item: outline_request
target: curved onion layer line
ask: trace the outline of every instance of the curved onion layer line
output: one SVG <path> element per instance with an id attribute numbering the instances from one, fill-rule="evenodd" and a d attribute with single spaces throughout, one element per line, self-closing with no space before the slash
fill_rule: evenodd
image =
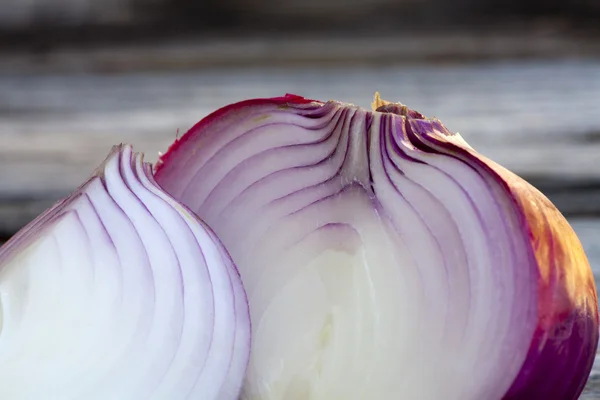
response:
<path id="1" fill-rule="evenodd" d="M 2 325 L 0 333 L 0 398 L 15 399 L 51 398 L 70 399 L 237 399 L 248 360 L 250 327 L 245 294 L 235 267 L 215 235 L 193 214 L 159 188 L 152 177 L 152 169 L 128 146 L 117 147 L 92 177 L 72 195 L 43 214 L 0 249 L 0 293 L 2 304 Z"/>
<path id="2" fill-rule="evenodd" d="M 457 170 L 461 165 L 451 166 L 443 157 L 428 157 L 424 153 L 424 158 L 430 158 L 430 165 L 435 166 L 446 161 L 445 165 L 437 170 L 452 172 L 445 181 L 458 189 L 457 195 L 465 196 L 463 201 L 471 206 L 464 210 L 472 209 L 475 213 L 470 216 L 465 214 L 461 216 L 462 210 L 452 212 L 455 223 L 462 232 L 463 240 L 463 247 L 473 246 L 474 250 L 481 249 L 489 249 L 488 259 L 475 260 L 471 257 L 468 268 L 462 276 L 468 277 L 468 271 L 478 272 L 480 266 L 493 265 L 494 261 L 501 265 L 520 263 L 517 253 L 510 257 L 516 248 L 510 244 L 510 232 L 501 232 L 504 226 L 502 217 L 493 206 L 495 202 L 490 198 L 481 198 L 482 194 L 489 194 L 481 181 L 479 187 L 472 187 L 469 191 L 465 189 L 477 182 L 477 176 L 470 171 Z M 477 325 L 485 327 L 488 335 L 503 339 L 503 332 L 498 330 L 523 323 L 522 316 L 520 321 L 513 319 L 502 324 L 499 318 L 504 315 L 499 313 L 490 323 L 472 321 L 472 325 Z M 481 315 L 486 318 L 486 310 L 493 310 L 496 303 L 505 305 L 513 302 L 513 295 L 518 289 L 513 291 L 511 287 L 505 287 L 500 291 L 496 292 L 500 297 L 496 299 L 490 297 L 490 305 L 481 304 Z M 514 279 L 510 269 L 503 269 L 495 268 L 473 277 L 475 281 L 471 286 L 478 285 L 477 276 L 491 275 L 492 281 L 498 282 L 513 281 L 518 285 L 526 281 L 519 279 Z M 447 205 L 452 205 L 448 200 L 448 195 L 452 192 L 452 187 L 442 186 L 445 180 L 440 180 L 437 187 L 432 185 L 428 188 L 439 197 Z M 468 218 L 474 222 L 465 226 L 480 227 L 477 232 L 464 232 L 465 224 L 458 223 Z M 476 350 L 483 354 L 488 354 L 499 347 L 497 343 L 489 342 L 490 349 L 480 348 Z M 513 304 L 508 310 L 527 310 L 527 302 L 521 301 L 517 304 Z M 489 243 L 477 244 L 467 238 L 483 239 L 489 237 Z M 423 173 L 421 177 L 423 182 L 428 182 L 427 174 Z M 494 295 L 493 288 L 489 288 L 483 291 Z M 480 205 L 489 207 L 479 211 Z M 510 343 L 510 338 L 506 336 L 505 343 Z M 523 268 L 522 272 L 527 273 L 528 268 Z M 497 243 L 503 243 L 502 247 L 498 248 Z M 508 319 L 512 315 L 503 313 Z M 456 182 L 459 176 L 463 182 Z M 524 259 L 521 254 L 521 264 Z M 499 275 L 505 271 L 505 276 Z"/>
<path id="3" fill-rule="evenodd" d="M 430 246 L 434 248 L 437 254 L 447 254 L 460 257 L 456 265 L 467 265 L 463 254 L 458 250 L 463 248 L 462 243 L 449 240 L 439 240 L 433 233 L 440 230 L 447 230 L 444 235 L 448 238 L 457 238 L 460 242 L 460 237 L 454 225 L 440 223 L 452 218 L 448 212 L 444 219 L 434 219 L 430 222 L 426 220 L 427 214 L 422 213 L 414 204 L 418 201 L 422 203 L 425 209 L 433 209 L 444 213 L 444 205 L 434 197 L 420 184 L 407 178 L 406 174 L 402 169 L 403 159 L 419 163 L 418 160 L 401 151 L 392 135 L 385 135 L 386 130 L 390 128 L 391 118 L 382 118 L 379 136 L 380 143 L 379 147 L 385 166 L 382 171 L 387 181 L 395 189 L 389 193 L 399 193 L 397 201 L 403 203 L 414 212 L 417 217 L 424 225 L 414 225 L 422 230 L 421 235 L 431 238 Z M 440 267 L 439 273 L 442 278 L 439 282 L 450 281 L 450 273 L 449 266 L 453 263 L 445 261 L 441 256 L 437 261 Z M 443 299 L 441 305 L 446 307 L 451 304 L 448 290 L 445 286 L 438 288 L 439 292 L 436 297 Z M 442 313 L 446 320 L 456 321 L 461 316 L 455 315 L 445 308 Z M 468 302 L 464 304 L 454 302 L 461 310 L 468 306 Z M 463 278 L 469 279 L 468 269 L 464 268 L 464 274 Z M 443 327 L 437 331 L 442 335 L 448 335 Z M 464 293 L 466 300 L 470 295 L 467 289 Z M 429 278 L 421 274 L 421 280 Z M 393 148 L 394 152 L 390 154 L 389 147 Z M 377 154 L 374 154 L 372 159 L 377 160 Z M 448 251 L 444 252 L 444 247 L 448 247 Z M 394 137 L 399 133 L 394 131 Z M 394 159 L 393 155 L 396 155 L 398 159 Z M 426 295 L 425 299 L 432 298 Z M 379 166 L 377 162 L 372 163 Z M 415 254 L 413 258 L 419 256 Z"/>
<path id="4" fill-rule="evenodd" d="M 499 213 L 495 223 L 486 225 L 486 230 L 492 241 L 511 239 L 517 239 L 514 243 L 506 242 L 506 248 L 518 249 L 518 241 L 527 239 L 522 234 L 515 236 L 514 232 L 515 226 L 521 223 L 514 218 L 510 218 L 510 211 L 509 207 L 503 206 L 497 199 L 502 197 L 502 191 L 497 189 L 498 184 L 489 180 L 489 175 L 481 174 L 477 168 L 473 168 L 485 182 L 485 184 L 488 190 L 481 190 L 472 192 L 471 196 L 477 197 L 482 194 L 487 195 L 489 191 L 493 195 L 486 198 L 479 198 L 478 202 L 490 204 L 495 204 Z M 416 146 L 421 150 L 428 153 L 432 153 L 432 150 L 420 144 L 419 136 L 414 135 L 412 132 L 411 124 L 406 125 L 407 132 L 413 139 Z M 515 282 L 523 281 L 519 274 L 528 273 L 529 269 L 514 269 L 512 277 Z M 504 238 L 493 236 L 494 226 L 497 228 L 505 228 L 505 233 Z M 462 176 L 461 171 L 453 170 L 449 165 L 441 165 L 439 169 L 442 171 L 446 169 L 453 172 L 455 176 Z M 494 259 L 499 259 L 506 254 L 502 251 L 496 251 L 493 255 Z M 439 121 L 431 121 L 432 129 L 439 129 Z M 488 209 L 485 214 L 493 212 L 496 214 L 493 209 Z M 450 133 L 444 129 L 444 134 L 453 135 Z M 526 312 L 527 308 L 523 307 L 519 309 Z M 490 272 L 494 273 L 500 272 L 495 269 Z M 451 179 L 455 180 L 452 175 L 448 175 Z M 502 211 L 509 217 L 504 217 Z M 498 223 L 502 218 L 504 223 Z M 517 316 L 513 312 L 513 318 Z M 533 312 L 531 309 L 527 312 Z"/>
<path id="5" fill-rule="evenodd" d="M 337 102 L 320 103 L 290 95 L 281 98 L 250 100 L 225 107 L 200 122 L 173 145 L 156 166 L 155 179 L 170 195 L 190 207 L 217 232 L 238 267 L 248 295 L 253 326 L 252 352 L 241 399 L 385 399 L 402 397 L 408 399 L 577 399 L 592 364 L 598 339 L 597 299 L 592 274 L 580 244 L 567 222 L 543 195 L 511 173 L 475 152 L 458 134 L 452 134 L 443 125 L 401 105 L 377 101 L 373 112 Z"/>
<path id="6" fill-rule="evenodd" d="M 342 120 L 342 111 L 337 119 L 333 119 L 333 129 L 326 127 L 322 130 L 327 135 L 310 144 L 295 144 L 268 150 L 253 156 L 245 160 L 231 171 L 226 176 L 211 193 L 206 202 L 210 202 L 213 197 L 222 201 L 213 200 L 219 208 L 215 213 L 227 213 L 229 208 L 235 210 L 237 207 L 231 203 L 243 203 L 249 200 L 256 200 L 252 192 L 260 191 L 263 185 L 268 185 L 268 181 L 282 180 L 296 187 L 300 190 L 315 186 L 310 180 L 314 180 L 313 174 L 305 174 L 305 179 L 298 179 L 297 173 L 294 180 L 286 179 L 285 173 L 290 170 L 304 173 L 308 167 L 315 168 L 333 157 L 335 153 L 346 154 L 342 151 L 338 151 L 338 138 L 342 131 L 342 127 L 338 127 L 338 121 Z M 224 191 L 228 187 L 227 183 L 240 187 L 240 180 L 244 190 L 239 193 L 235 193 L 232 198 L 224 201 L 219 197 L 219 187 Z M 289 155 L 292 160 L 302 160 L 301 164 L 292 166 L 284 165 L 285 169 L 281 170 L 281 164 L 284 164 L 281 154 Z M 282 198 L 289 195 L 290 188 L 277 188 L 283 192 Z M 317 146 L 323 150 L 315 151 Z M 270 202 L 279 200 L 275 199 Z"/>
<path id="7" fill-rule="evenodd" d="M 506 188 L 522 217 L 524 228 L 532 244 L 533 257 L 537 266 L 539 294 L 536 331 L 520 375 L 515 381 L 508 394 L 507 398 L 570 398 L 584 389 L 585 381 L 577 377 L 587 376 L 594 361 L 589 355 L 595 353 L 598 336 L 598 320 L 595 284 L 580 243 L 572 229 L 555 207 L 540 193 L 521 179 L 465 146 L 456 145 L 451 136 L 441 136 L 423 135 L 424 140 L 431 142 L 432 146 L 442 151 L 451 152 L 462 159 L 468 160 L 491 178 L 502 179 L 501 184 Z"/>
<path id="8" fill-rule="evenodd" d="M 461 196 L 460 186 L 457 193 L 453 195 L 453 190 L 452 180 L 444 177 L 436 177 L 440 172 L 433 170 L 425 163 L 402 163 L 402 159 L 398 158 L 397 163 L 402 168 L 403 174 L 394 174 L 388 169 L 387 177 L 392 176 L 399 182 L 395 189 L 390 192 L 391 196 L 397 192 L 403 193 L 406 197 L 413 196 L 408 203 L 415 205 L 415 210 L 422 208 L 422 212 L 418 213 L 421 219 L 427 219 L 439 226 L 430 230 L 430 235 L 438 236 L 437 243 L 450 242 L 452 248 L 460 249 L 465 248 L 460 241 L 460 236 L 444 231 L 452 228 L 453 222 L 452 214 L 448 213 L 444 216 L 436 215 L 445 206 L 427 204 L 427 195 L 436 195 L 443 199 L 441 203 L 447 206 L 453 206 L 454 196 Z M 462 318 L 467 320 L 461 323 L 455 317 L 452 321 L 457 330 L 465 326 L 474 317 L 468 318 L 469 314 L 473 314 L 472 310 L 469 310 L 469 305 L 464 303 L 468 300 L 469 288 L 469 269 L 458 269 L 465 261 L 457 260 L 453 263 L 450 258 L 446 256 L 445 263 L 455 267 L 448 271 L 458 279 L 437 279 L 438 283 L 455 281 L 454 299 L 448 303 L 456 305 L 458 310 L 465 310 L 470 313 Z M 464 349 L 467 342 L 476 353 L 483 353 L 477 342 L 473 342 L 473 338 L 467 338 L 466 342 L 452 343 L 451 337 L 460 337 L 460 330 L 453 335 L 453 331 L 445 332 L 442 327 L 438 327 L 440 334 L 444 337 L 446 346 L 461 346 L 458 348 Z M 489 260 L 476 260 L 476 253 L 477 249 L 486 249 L 485 244 L 474 243 L 474 251 L 467 252 L 471 259 L 469 267 L 476 272 L 479 265 L 490 265 Z M 431 182 L 428 188 L 422 193 L 415 193 L 411 186 L 403 183 L 412 176 L 420 178 L 421 187 L 425 187 Z M 450 289 L 442 286 L 431 290 L 427 298 L 440 298 L 442 302 L 446 301 L 443 295 Z M 462 210 L 454 211 L 455 218 L 465 220 L 472 219 L 474 224 L 466 225 L 476 227 L 479 223 L 477 215 L 469 216 L 460 214 Z M 436 281 L 435 275 L 443 276 L 444 271 L 430 271 L 431 274 L 423 279 L 428 283 Z M 422 262 L 426 265 L 444 265 L 444 260 L 432 260 Z M 472 286 L 481 285 L 481 279 L 475 274 L 472 279 Z M 398 136 L 403 136 L 403 124 L 398 123 L 399 130 Z M 473 236 L 476 240 L 486 238 L 478 232 Z M 440 309 L 440 321 L 444 320 L 445 309 Z M 482 295 L 476 293 L 472 296 L 481 301 Z M 384 183 L 375 180 L 375 189 Z M 440 258 L 445 255 L 451 255 L 453 252 L 441 252 Z M 419 157 L 417 152 L 412 151 L 411 158 Z M 377 196 L 384 199 L 388 196 L 382 192 Z M 491 329 L 485 324 L 480 324 L 475 326 Z M 385 115 L 382 119 L 391 119 L 392 115 Z M 487 337 L 485 330 L 480 337 Z M 453 239 L 458 239 L 457 243 L 452 243 Z M 484 307 L 488 308 L 489 304 L 484 303 Z M 470 208 L 462 207 L 468 212 Z M 386 155 L 391 152 L 381 152 Z M 411 148 L 405 144 L 404 148 Z M 468 203 L 468 199 L 461 200 Z M 426 231 L 420 235 L 427 235 Z M 463 278 L 466 282 L 459 282 Z M 404 218 L 408 215 L 404 212 Z M 458 228 L 464 228 L 464 224 Z M 377 177 L 377 173 L 372 174 Z M 414 236 L 419 237 L 419 233 Z M 460 197 L 458 200 L 460 205 Z"/>
<path id="9" fill-rule="evenodd" d="M 235 294 L 231 300 L 217 305 L 213 318 L 214 331 L 219 332 L 219 336 L 211 338 L 210 356 L 203 364 L 203 371 L 209 368 L 221 371 L 222 376 L 216 377 L 212 374 L 204 373 L 197 378 L 203 381 L 196 381 L 196 386 L 211 386 L 212 382 L 223 382 L 218 398 L 227 398 L 234 397 L 239 390 L 238 386 L 245 372 L 247 364 L 247 358 L 238 356 L 234 350 L 241 348 L 249 348 L 250 325 L 247 323 L 248 307 L 245 294 L 238 272 L 226 251 L 216 236 L 210 230 L 206 230 L 201 234 L 208 235 L 218 248 L 214 254 L 203 254 L 205 262 L 207 257 L 220 260 L 225 267 L 224 272 L 220 269 L 212 268 L 209 279 L 214 288 L 221 290 L 231 291 Z M 190 230 L 196 230 L 197 219 L 170 197 L 165 194 L 155 183 L 150 169 L 143 171 L 138 171 L 142 184 L 159 199 L 175 209 L 179 209 L 179 219 L 183 218 L 184 222 Z M 165 226 L 172 224 L 171 228 L 168 232 L 170 238 L 177 238 L 174 243 L 181 247 L 181 237 L 182 227 L 173 224 L 174 215 L 172 220 L 165 216 L 164 221 Z M 180 379 L 181 371 L 171 370 L 173 379 Z M 189 330 L 186 340 L 193 342 L 194 338 Z M 179 356 L 184 359 L 190 355 L 186 352 L 180 352 Z M 192 315 L 189 321 L 201 321 Z M 198 314 L 202 312 L 203 307 L 197 307 Z M 228 349 L 228 343 L 234 342 L 234 346 Z M 219 369 L 215 368 L 215 364 L 220 364 Z M 228 329 L 233 325 L 237 329 Z M 189 279 L 183 279 L 184 284 Z M 193 288 L 184 289 L 184 292 Z M 193 236 L 190 243 L 193 243 Z"/>

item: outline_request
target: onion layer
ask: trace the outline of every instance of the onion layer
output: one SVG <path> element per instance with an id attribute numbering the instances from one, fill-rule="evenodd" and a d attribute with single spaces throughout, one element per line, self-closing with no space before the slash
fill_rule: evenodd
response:
<path id="1" fill-rule="evenodd" d="M 168 193 L 192 209 L 216 231 L 239 268 L 249 301 L 253 327 L 252 353 L 243 390 L 242 399 L 463 399 L 576 399 L 583 388 L 592 365 L 598 339 L 597 296 L 590 267 L 576 235 L 558 210 L 539 192 L 524 181 L 476 152 L 457 134 L 450 133 L 439 120 L 429 119 L 399 104 L 391 104 L 376 98 L 373 112 L 337 102 L 323 103 L 291 95 L 279 98 L 250 100 L 225 107 L 201 121 L 171 147 L 157 165 L 155 179 Z"/>
<path id="2" fill-rule="evenodd" d="M 133 399 L 237 399 L 248 360 L 250 327 L 246 299 L 237 270 L 221 244 L 209 228 L 157 186 L 152 176 L 150 165 L 142 163 L 142 155 L 132 153 L 130 146 L 117 146 L 91 179 L 73 194 L 50 209 L 15 236 L 0 251 L 0 288 L 2 320 L 0 335 L 0 398 L 9 400 L 26 399 Z"/>

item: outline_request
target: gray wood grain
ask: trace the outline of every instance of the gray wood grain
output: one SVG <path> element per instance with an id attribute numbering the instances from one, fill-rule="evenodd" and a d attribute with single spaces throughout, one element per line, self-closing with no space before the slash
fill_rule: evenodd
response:
<path id="1" fill-rule="evenodd" d="M 491 63 L 438 66 L 428 64 L 381 67 L 323 67 L 204 69 L 198 71 L 104 75 L 100 74 L 36 75 L 0 74 L 0 232 L 13 232 L 53 202 L 76 188 L 105 157 L 113 144 L 124 142 L 133 144 L 136 150 L 146 152 L 150 161 L 156 160 L 157 151 L 164 151 L 174 138 L 210 112 L 226 104 L 252 97 L 275 96 L 290 92 L 324 100 L 337 99 L 368 107 L 374 91 L 379 90 L 386 99 L 401 101 L 427 115 L 439 117 L 451 130 L 458 131 L 478 150 L 518 173 L 529 178 L 544 191 L 567 213 L 598 213 L 600 209 L 600 61 Z"/>
<path id="2" fill-rule="evenodd" d="M 81 48 L 59 48 L 49 52 L 37 53 L 30 50 L 0 53 L 0 72 L 45 73 L 49 71 L 77 73 L 172 70 L 193 70 L 210 67 L 293 66 L 301 65 L 376 66 L 410 62 L 454 62 L 462 60 L 494 60 L 521 59 L 530 60 L 598 57 L 600 53 L 600 43 L 592 36 L 570 36 L 544 29 L 510 27 L 502 31 L 496 30 L 476 32 L 439 30 L 426 33 L 382 35 L 378 34 L 334 35 L 329 36 L 317 33 L 294 36 L 289 34 L 236 37 L 213 37 L 184 40 L 137 43 Z"/>

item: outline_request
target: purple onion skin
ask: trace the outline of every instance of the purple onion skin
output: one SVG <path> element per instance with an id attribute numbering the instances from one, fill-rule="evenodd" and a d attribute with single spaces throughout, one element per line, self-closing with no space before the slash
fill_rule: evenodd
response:
<path id="1" fill-rule="evenodd" d="M 531 263 L 514 268 L 530 268 L 534 278 L 529 286 L 537 298 L 537 308 L 532 313 L 537 328 L 528 340 L 530 345 L 519 372 L 510 387 L 502 398 L 506 400 L 530 400 L 535 399 L 554 400 L 577 399 L 582 392 L 592 367 L 598 343 L 599 331 L 598 299 L 592 272 L 580 242 L 573 230 L 564 217 L 544 195 L 524 180 L 475 151 L 458 136 L 448 131 L 439 120 L 425 118 L 419 113 L 403 106 L 378 100 L 374 105 L 375 110 L 390 115 L 395 124 L 403 124 L 412 145 L 423 152 L 448 156 L 460 161 L 477 172 L 511 202 L 510 212 L 516 216 Z M 187 145 L 193 146 L 202 132 L 221 120 L 246 113 L 248 109 L 287 110 L 291 113 L 309 118 L 324 115 L 321 111 L 329 104 L 292 95 L 277 98 L 248 100 L 224 107 L 203 119 L 173 144 L 156 165 L 155 176 L 160 185 L 175 177 L 179 155 L 189 156 Z"/>

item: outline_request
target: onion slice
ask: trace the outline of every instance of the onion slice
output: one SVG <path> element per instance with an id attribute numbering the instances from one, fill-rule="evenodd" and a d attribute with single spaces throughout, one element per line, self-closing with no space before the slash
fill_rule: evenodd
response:
<path id="1" fill-rule="evenodd" d="M 143 162 L 141 154 L 133 153 L 130 146 L 117 146 L 89 180 L 70 196 L 57 204 L 26 227 L 0 249 L 0 291 L 2 323 L 0 333 L 0 399 L 165 399 L 238 399 L 249 356 L 250 328 L 247 302 L 238 272 L 224 248 L 213 232 L 191 212 L 164 192 L 154 181 L 151 166 Z"/>
<path id="2" fill-rule="evenodd" d="M 439 120 L 427 118 L 400 104 L 375 99 L 373 112 L 335 101 L 325 103 L 290 95 L 278 98 L 249 100 L 225 107 L 202 120 L 172 146 L 156 166 L 155 179 L 171 195 L 194 211 L 216 231 L 237 264 L 248 296 L 253 327 L 252 352 L 241 399 L 287 400 L 382 399 L 576 399 L 583 389 L 593 361 L 598 339 L 597 297 L 592 273 L 580 242 L 563 216 L 542 194 L 520 178 L 473 150 L 460 135 L 449 132 Z"/>

